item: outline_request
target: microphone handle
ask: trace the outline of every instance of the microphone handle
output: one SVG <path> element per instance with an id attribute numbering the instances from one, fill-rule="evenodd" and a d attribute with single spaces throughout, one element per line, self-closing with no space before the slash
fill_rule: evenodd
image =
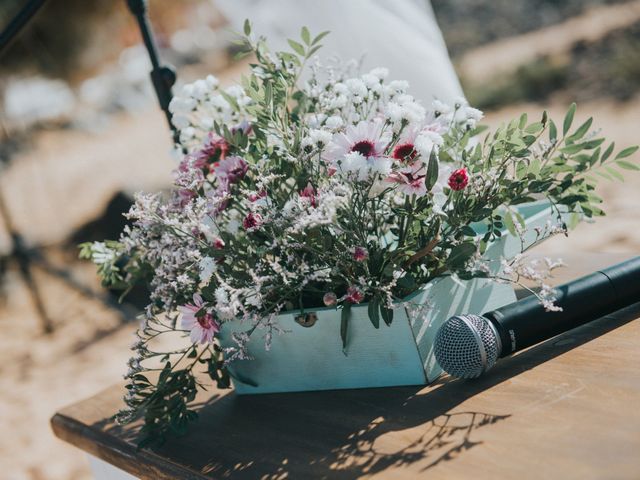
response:
<path id="1" fill-rule="evenodd" d="M 493 323 L 499 333 L 502 345 L 500 357 L 503 357 L 606 315 L 640 301 L 640 257 L 635 257 L 629 260 L 562 285 L 555 288 L 557 299 L 555 303 L 564 310 L 557 312 L 546 312 L 537 297 L 533 295 L 522 300 L 508 305 L 482 315 Z"/>

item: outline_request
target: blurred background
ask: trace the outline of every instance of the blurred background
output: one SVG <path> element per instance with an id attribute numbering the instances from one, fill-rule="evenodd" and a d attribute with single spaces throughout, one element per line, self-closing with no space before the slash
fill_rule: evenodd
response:
<path id="1" fill-rule="evenodd" d="M 0 332 L 0 462 L 3 479 L 89 479 L 90 475 L 83 454 L 53 437 L 47 421 L 58 408 L 96 393 L 102 388 L 118 381 L 124 371 L 137 308 L 145 302 L 143 296 L 134 297 L 132 304 L 115 307 L 114 299 L 100 289 L 92 266 L 77 260 L 78 242 L 118 237 L 133 191 L 166 189 L 172 178 L 171 138 L 149 81 L 150 64 L 137 26 L 124 1 L 80 0 L 50 0 L 0 59 Z M 578 121 L 594 115 L 596 125 L 621 147 L 640 142 L 640 0 L 432 0 L 432 6 L 469 103 L 487 112 L 486 122 L 494 126 L 524 111 L 535 117 L 545 108 L 558 120 L 571 102 L 578 101 Z M 149 0 L 150 15 L 163 60 L 176 66 L 180 83 L 213 73 L 229 85 L 247 66 L 234 61 L 233 35 L 216 0 Z M 611 252 L 637 254 L 640 247 L 640 175 L 630 173 L 624 183 L 604 182 L 600 189 L 609 216 L 581 226 L 568 238 L 554 238 L 541 247 L 545 252 L 558 256 L 567 251 Z M 0 1 L 0 28 L 4 27 L 26 1 L 4 0 Z M 23 271 L 25 254 L 32 261 L 28 271 Z M 16 256 L 15 241 L 23 243 Z"/>

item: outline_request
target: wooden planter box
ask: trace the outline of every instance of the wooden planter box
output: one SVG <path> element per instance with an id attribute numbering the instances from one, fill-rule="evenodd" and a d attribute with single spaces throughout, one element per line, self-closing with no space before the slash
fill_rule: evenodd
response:
<path id="1" fill-rule="evenodd" d="M 340 332 L 341 314 L 334 308 L 322 308 L 314 309 L 318 319 L 313 326 L 305 327 L 294 321 L 299 311 L 281 314 L 278 318 L 279 324 L 287 333 L 274 336 L 271 351 L 266 351 L 258 330 L 249 345 L 249 353 L 254 359 L 236 361 L 229 366 L 237 378 L 250 380 L 255 386 L 234 379 L 235 391 L 240 394 L 248 394 L 429 384 L 442 373 L 433 356 L 433 339 L 440 325 L 452 315 L 464 313 L 479 314 L 516 301 L 513 286 L 480 279 L 465 281 L 455 281 L 447 275 L 433 280 L 404 300 L 425 306 L 417 310 L 400 305 L 395 309 L 393 323 L 388 327 L 382 322 L 377 330 L 368 319 L 367 304 L 353 305 L 349 324 L 347 352 L 343 353 Z M 534 242 L 535 236 L 534 227 L 542 227 L 551 216 L 551 209 L 546 201 L 520 205 L 519 211 L 526 221 L 528 242 Z M 511 258 L 520 251 L 520 240 L 506 233 L 488 248 L 486 255 L 490 259 Z M 231 332 L 247 330 L 247 326 L 237 322 L 225 324 L 220 335 L 222 347 L 232 346 Z"/>

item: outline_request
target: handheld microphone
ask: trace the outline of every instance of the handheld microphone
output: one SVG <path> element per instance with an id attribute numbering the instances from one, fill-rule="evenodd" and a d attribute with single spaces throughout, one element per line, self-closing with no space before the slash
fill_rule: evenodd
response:
<path id="1" fill-rule="evenodd" d="M 607 268 L 555 288 L 557 298 L 556 303 L 563 311 L 547 313 L 535 295 L 481 315 L 460 315 L 451 317 L 439 329 L 435 338 L 434 349 L 435 357 L 442 369 L 454 377 L 465 378 L 474 378 L 491 369 L 498 359 L 582 325 L 640 301 L 640 256 Z"/>

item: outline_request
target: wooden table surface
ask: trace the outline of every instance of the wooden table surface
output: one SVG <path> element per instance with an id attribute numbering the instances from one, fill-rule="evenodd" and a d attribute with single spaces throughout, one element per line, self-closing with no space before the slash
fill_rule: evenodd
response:
<path id="1" fill-rule="evenodd" d="M 137 423 L 123 427 L 114 425 L 108 418 L 121 407 L 122 385 L 113 386 L 91 398 L 60 411 L 51 421 L 56 436 L 138 477 L 151 479 L 250 478 L 337 479 L 366 478 L 416 479 L 488 478 L 640 479 L 640 320 L 640 304 L 537 345 L 497 364 L 491 372 L 478 380 L 464 381 L 444 377 L 431 386 L 248 396 L 236 396 L 232 392 L 211 390 L 201 400 L 200 419 L 185 438 L 170 441 L 158 451 L 135 451 Z M 592 254 L 565 258 L 570 265 L 556 282 L 560 283 L 622 260 L 624 256 Z"/>

